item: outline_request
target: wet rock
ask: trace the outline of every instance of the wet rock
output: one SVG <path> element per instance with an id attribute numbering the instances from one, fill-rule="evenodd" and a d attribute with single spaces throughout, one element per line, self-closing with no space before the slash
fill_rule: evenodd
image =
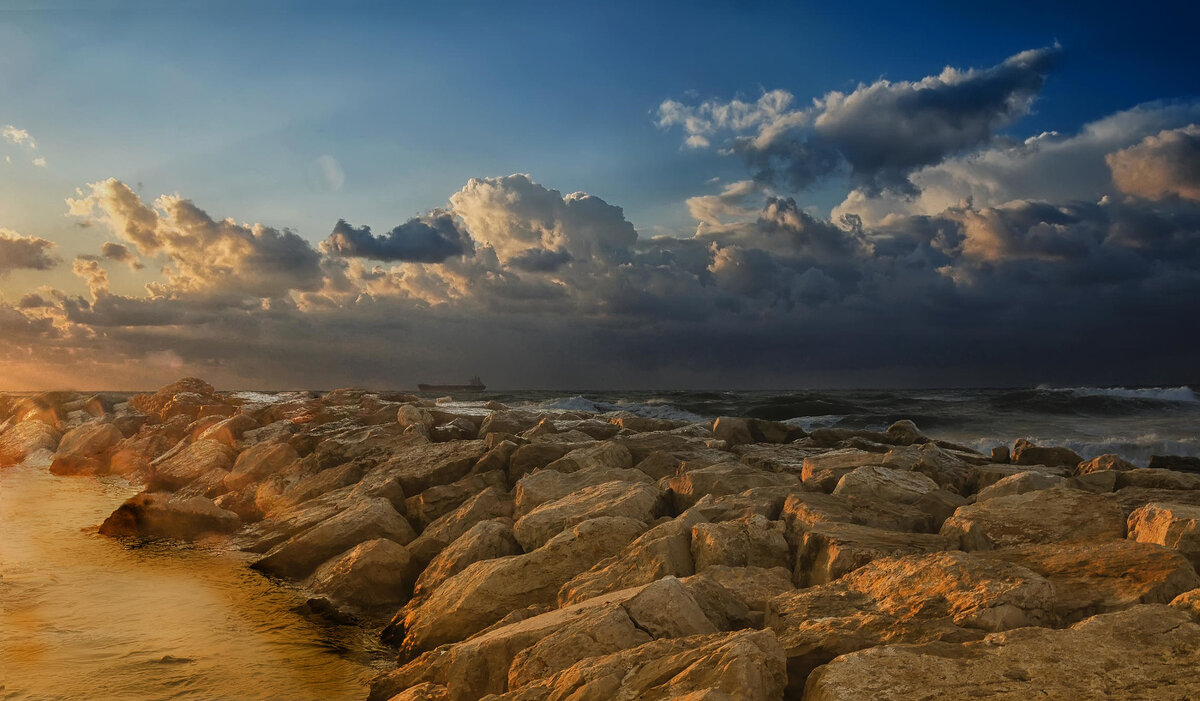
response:
<path id="1" fill-rule="evenodd" d="M 650 524 L 664 512 L 665 501 L 663 492 L 653 484 L 614 481 L 582 488 L 562 498 L 541 505 L 518 519 L 514 526 L 514 536 L 527 552 L 539 547 L 568 527 L 602 515 L 624 517 Z"/>
<path id="2" fill-rule="evenodd" d="M 1104 496 L 1085 491 L 1056 487 L 1022 494 L 995 498 L 961 507 L 943 524 L 940 533 L 955 542 L 964 550 L 973 551 L 1032 544 L 1125 538 L 1125 520 L 1119 508 Z"/>
<path id="3" fill-rule="evenodd" d="M 692 528 L 691 549 L 697 573 L 711 566 L 781 568 L 791 569 L 789 546 L 783 534 L 783 524 L 777 521 L 769 521 L 761 516 L 754 516 L 749 519 L 716 523 L 699 523 Z"/>
<path id="4" fill-rule="evenodd" d="M 1141 507 L 1131 513 L 1127 522 L 1129 538 L 1144 543 L 1153 543 L 1177 550 L 1186 557 L 1196 569 L 1200 569 L 1200 506 L 1194 505 L 1154 502 Z"/>
<path id="5" fill-rule="evenodd" d="M 359 611 L 370 611 L 395 607 L 406 599 L 414 578 L 413 565 L 405 547 L 384 537 L 361 542 L 348 551 L 321 565 L 310 578 L 309 587 L 315 592 L 326 597 L 336 605 Z"/>
<path id="6" fill-rule="evenodd" d="M 498 621 L 511 611 L 537 604 L 552 604 L 564 583 L 599 560 L 617 553 L 646 528 L 643 523 L 626 518 L 602 517 L 583 522 L 557 535 L 542 547 L 527 554 L 476 562 L 446 580 L 419 605 L 407 612 L 403 620 L 394 620 L 384 631 L 384 639 L 398 644 L 402 639 L 404 654 L 411 656 L 443 644 L 462 640 Z"/>
<path id="7" fill-rule="evenodd" d="M 218 507 L 210 500 L 200 497 L 176 499 L 165 493 L 141 493 L 129 499 L 104 521 L 99 530 L 101 534 L 111 536 L 141 536 L 186 539 L 195 539 L 208 535 L 230 533 L 241 525 L 237 515 Z"/>
<path id="8" fill-rule="evenodd" d="M 102 422 L 89 422 L 73 429 L 64 434 L 55 452 L 50 471 L 56 474 L 103 474 L 108 472 L 112 454 L 124 437 L 118 429 L 110 423 Z"/>
<path id="9" fill-rule="evenodd" d="M 356 504 L 275 546 L 262 558 L 253 563 L 252 567 L 269 574 L 297 579 L 307 576 L 318 566 L 332 557 L 368 540 L 386 538 L 403 545 L 413 540 L 415 534 L 409 524 L 386 499 L 376 498 Z"/>
<path id="10" fill-rule="evenodd" d="M 1143 605 L 1122 612 L 1089 618 L 1065 630 L 1030 628 L 991 634 L 985 640 L 963 646 L 942 644 L 919 647 L 887 645 L 845 655 L 814 672 L 807 685 L 804 698 L 811 701 L 874 699 L 948 698 L 961 696 L 964 689 L 985 690 L 994 698 L 1184 698 L 1200 694 L 1200 679 L 1179 672 L 1192 667 L 1200 656 L 1200 627 L 1183 612 L 1163 605 Z"/>

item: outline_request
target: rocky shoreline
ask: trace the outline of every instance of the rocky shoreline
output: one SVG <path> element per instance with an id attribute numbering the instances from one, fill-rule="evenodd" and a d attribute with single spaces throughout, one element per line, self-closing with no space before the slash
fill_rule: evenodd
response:
<path id="1" fill-rule="evenodd" d="M 728 417 L 697 424 L 629 415 L 465 405 L 355 389 L 267 398 L 220 391 L 189 377 L 153 393 L 127 397 L 56 392 L 24 397 L 0 396 L 0 465 L 16 464 L 40 452 L 56 474 L 120 474 L 146 486 L 101 525 L 104 534 L 191 539 L 221 537 L 258 556 L 252 567 L 309 589 L 313 614 L 375 628 L 397 651 L 396 666 L 371 681 L 371 700 L 813 699 L 1008 698 L 1182 698 L 1200 694 L 1200 533 L 1200 460 L 1163 455 L 1141 468 L 1112 455 L 1085 461 L 1069 450 L 1019 442 L 986 455 L 925 436 L 907 420 L 882 433 L 834 429 L 803 430 L 781 423 Z"/>

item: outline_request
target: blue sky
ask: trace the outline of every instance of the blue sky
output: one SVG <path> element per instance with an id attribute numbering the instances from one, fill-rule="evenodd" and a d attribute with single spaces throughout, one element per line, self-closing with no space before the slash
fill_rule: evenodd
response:
<path id="1" fill-rule="evenodd" d="M 38 145 L 0 143 L 13 163 L 0 163 L 0 229 L 52 241 L 61 260 L 96 254 L 115 232 L 67 216 L 64 200 L 88 184 L 114 177 L 151 203 L 160 194 L 179 193 L 213 216 L 295 231 L 314 246 L 327 238 L 340 218 L 380 233 L 447 203 L 471 179 L 529 173 L 533 181 L 564 193 L 583 191 L 619 207 L 644 239 L 659 234 L 690 238 L 698 225 L 687 201 L 750 177 L 745 160 L 714 148 L 686 148 L 679 125 L 659 125 L 660 104 L 759 99 L 767 90 L 786 90 L 799 110 L 832 91 L 847 93 L 878 81 L 918 81 L 947 67 L 986 69 L 1024 51 L 1059 46 L 1057 58 L 1027 109 L 990 123 L 988 141 L 974 140 L 965 151 L 1054 131 L 1066 136 L 1137 105 L 1190 103 L 1200 94 L 1194 35 L 1200 11 L 1184 3 L 1099 4 L 1007 3 L 986 7 L 960 3 L 582 3 L 32 2 L 14 0 L 0 10 L 0 123 L 26 130 Z M 792 198 L 811 214 L 826 220 L 858 183 L 841 167 L 801 190 L 778 181 L 759 194 Z M 0 291 L 9 302 L 42 285 L 81 295 L 87 280 L 67 264 L 51 269 L 16 266 L 0 279 Z M 106 264 L 112 291 L 133 297 L 158 274 L 154 264 L 138 270 Z M 1188 118 L 1152 120 L 1156 127 L 1182 128 Z"/>

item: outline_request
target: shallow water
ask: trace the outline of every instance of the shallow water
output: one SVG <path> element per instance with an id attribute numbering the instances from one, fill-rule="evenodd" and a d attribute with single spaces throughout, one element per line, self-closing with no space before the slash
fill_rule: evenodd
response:
<path id="1" fill-rule="evenodd" d="M 96 534 L 98 524 L 137 489 L 116 478 L 56 477 L 41 466 L 20 466 L 0 471 L 0 699 L 362 699 L 379 652 L 359 629 L 318 625 L 290 610 L 304 599 L 301 594 L 246 568 L 246 557 L 215 544 L 197 546 L 112 539 Z"/>

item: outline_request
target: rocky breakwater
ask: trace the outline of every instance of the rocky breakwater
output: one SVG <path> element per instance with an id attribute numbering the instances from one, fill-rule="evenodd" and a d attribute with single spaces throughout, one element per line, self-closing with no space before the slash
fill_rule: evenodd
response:
<path id="1" fill-rule="evenodd" d="M 1200 693 L 1193 670 L 1200 656 L 1200 476 L 1184 461 L 1157 461 L 1175 468 L 1138 467 L 1111 455 L 1085 461 L 1070 451 L 1020 442 L 985 455 L 924 436 L 909 420 L 881 432 L 821 429 L 810 434 L 785 424 L 725 417 L 698 425 L 625 415 L 440 404 L 413 396 L 346 390 L 259 403 L 216 392 L 200 380 L 188 379 L 127 401 L 63 394 L 3 400 L 0 456 L 8 463 L 42 449 L 58 473 L 122 473 L 147 486 L 101 527 L 106 534 L 200 538 L 219 534 L 258 556 L 253 567 L 308 588 L 313 610 L 373 628 L 398 651 L 395 668 L 374 678 L 369 696 L 376 701 L 431 699 L 836 699 L 933 697 L 1176 698 Z"/>

